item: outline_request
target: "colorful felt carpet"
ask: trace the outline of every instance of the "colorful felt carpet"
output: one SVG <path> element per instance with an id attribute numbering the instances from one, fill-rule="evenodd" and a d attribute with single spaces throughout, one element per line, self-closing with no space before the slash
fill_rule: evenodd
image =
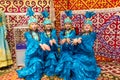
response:
<path id="1" fill-rule="evenodd" d="M 101 67 L 102 71 L 98 79 L 99 80 L 120 80 L 120 63 L 114 62 L 100 62 L 97 64 Z M 24 79 L 19 79 L 16 72 L 15 73 L 15 69 L 13 66 L 12 68 L 4 69 L 5 70 L 0 70 L 0 80 L 22 80 Z M 63 80 L 61 79 L 60 79 L 57 77 L 56 76 L 52 77 L 42 76 L 44 77 L 40 80 Z"/>

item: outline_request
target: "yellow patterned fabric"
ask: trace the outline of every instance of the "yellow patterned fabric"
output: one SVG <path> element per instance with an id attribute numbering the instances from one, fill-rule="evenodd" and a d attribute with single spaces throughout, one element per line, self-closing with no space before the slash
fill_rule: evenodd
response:
<path id="1" fill-rule="evenodd" d="M 1 14 L 0 19 L 0 21 L 2 25 L 0 25 L 0 68 L 3 67 L 8 66 L 12 64 L 12 59 L 11 55 L 8 44 L 6 38 L 6 36 L 7 32 L 6 27 L 4 23 L 6 22 L 2 20 L 5 20 L 4 12 L 3 14 L 0 10 L 0 16 Z M 3 18 L 3 16 L 4 16 L 4 17 Z"/>
<path id="2" fill-rule="evenodd" d="M 1 26 L 0 29 L 0 68 L 3 67 L 11 65 L 13 63 L 12 60 L 11 54 L 9 48 L 7 41 L 5 37 L 6 36 L 5 33 L 6 35 L 5 26 Z"/>

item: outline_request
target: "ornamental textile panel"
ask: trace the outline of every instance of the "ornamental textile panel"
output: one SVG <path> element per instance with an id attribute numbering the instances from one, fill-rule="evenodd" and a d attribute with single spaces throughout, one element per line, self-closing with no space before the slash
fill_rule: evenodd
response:
<path id="1" fill-rule="evenodd" d="M 56 18 L 56 27 L 59 32 L 60 30 L 60 11 L 69 10 L 76 10 L 91 9 L 96 9 L 100 8 L 98 9 L 107 8 L 111 8 L 115 7 L 120 6 L 120 0 L 54 0 L 55 13 L 56 15 L 55 14 Z"/>
<path id="2" fill-rule="evenodd" d="M 35 11 L 35 13 L 37 12 L 38 14 L 35 14 L 35 16 L 38 20 L 38 22 L 40 25 L 43 20 L 43 18 L 38 12 L 44 11 L 43 10 L 45 9 L 49 11 L 50 9 L 50 0 L 0 0 L 0 9 L 1 9 L 5 12 L 6 16 L 6 20 L 7 26 L 6 26 L 8 31 L 7 38 L 10 48 L 11 52 L 12 52 L 12 56 L 15 62 L 16 55 L 15 54 L 15 44 L 14 39 L 13 28 L 18 26 L 20 25 L 27 24 L 27 21 L 29 18 L 25 16 L 26 12 L 28 6 L 32 6 L 34 11 Z M 22 32 L 21 34 L 23 34 Z"/>
<path id="3" fill-rule="evenodd" d="M 86 11 L 93 11 L 97 14 L 93 16 L 91 20 L 93 21 L 93 28 L 96 33 L 97 31 L 97 39 L 94 46 L 95 53 L 97 56 L 97 60 L 100 60 L 101 59 L 100 56 L 102 57 L 106 57 L 108 61 L 109 60 L 116 60 L 120 61 L 120 17 L 116 14 L 118 14 L 119 11 L 120 13 L 120 7 L 116 8 L 112 8 L 104 9 L 99 9 L 83 10 L 75 10 L 73 11 L 73 15 L 72 19 L 73 21 L 73 25 L 75 28 L 78 34 L 79 33 L 80 33 L 83 26 L 84 20 L 85 20 L 85 16 L 84 15 Z M 66 17 L 65 13 L 62 10 L 60 18 L 61 26 L 63 26 L 63 22 Z"/>

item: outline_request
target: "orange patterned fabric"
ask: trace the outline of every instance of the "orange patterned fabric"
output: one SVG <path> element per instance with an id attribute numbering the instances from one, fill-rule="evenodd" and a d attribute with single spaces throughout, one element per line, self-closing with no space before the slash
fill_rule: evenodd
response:
<path id="1" fill-rule="evenodd" d="M 56 27 L 58 31 L 60 28 L 60 11 L 69 10 L 69 9 L 73 10 L 77 10 L 90 9 L 94 9 L 109 8 L 116 7 L 120 6 L 120 0 L 54 0 L 54 4 L 56 17 Z"/>
<path id="2" fill-rule="evenodd" d="M 60 24 L 60 12 L 66 10 L 83 10 L 96 9 L 111 8 L 115 7 L 119 7 L 120 5 L 120 0 L 54 0 L 55 9 L 56 19 L 56 27 L 59 32 L 61 27 Z M 113 59 L 106 57 L 102 56 L 98 56 L 98 54 L 96 57 L 98 61 L 112 61 Z"/>

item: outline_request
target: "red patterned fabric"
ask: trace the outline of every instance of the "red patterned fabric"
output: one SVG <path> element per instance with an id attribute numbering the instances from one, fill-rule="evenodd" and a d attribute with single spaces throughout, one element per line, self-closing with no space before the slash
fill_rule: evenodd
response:
<path id="1" fill-rule="evenodd" d="M 120 0 L 54 0 L 55 8 L 56 12 L 55 10 L 56 14 L 56 27 L 59 32 L 61 27 L 60 24 L 60 18 L 61 20 L 60 16 L 60 12 L 66 10 L 79 10 L 94 9 L 99 9 L 108 8 L 119 7 L 120 5 Z M 96 55 L 96 59 L 102 61 L 100 60 L 105 61 L 111 61 L 113 60 L 109 57 L 107 56 L 110 54 L 102 55 L 104 54 L 100 55 Z M 115 45 L 120 43 L 119 42 L 120 39 L 116 38 L 115 36 L 115 39 L 117 39 L 117 44 L 116 42 Z M 107 49 L 105 48 L 104 48 L 103 52 Z M 111 42 L 109 42 L 112 46 L 114 43 L 112 45 Z M 81 25 L 75 24 L 79 26 L 78 27 Z M 69 5 L 69 6 L 66 5 L 70 4 Z M 108 26 L 107 29 L 109 29 Z M 101 44 L 100 41 L 99 44 Z M 115 48 L 114 52 L 116 50 Z M 104 46 L 99 46 L 102 47 Z M 119 34 L 118 32 L 117 34 Z M 111 37 L 110 35 L 109 37 Z M 77 30 L 77 27 L 76 28 Z"/>
<path id="2" fill-rule="evenodd" d="M 28 6 L 32 6 L 35 12 L 38 12 L 44 10 L 42 9 L 46 9 L 49 10 L 50 6 L 49 7 L 50 1 L 51 0 L 0 0 L 0 9 L 1 7 L 4 12 L 13 13 L 19 13 L 23 12 L 21 13 L 26 12 L 26 10 Z"/>
<path id="3" fill-rule="evenodd" d="M 95 13 L 96 11 L 96 15 L 91 18 L 93 19 L 91 19 L 93 22 L 93 28 L 96 33 L 97 31 L 97 40 L 96 40 L 94 48 L 95 50 L 96 55 L 98 55 L 102 56 L 116 60 L 120 60 L 120 16 L 116 15 L 118 12 L 119 8 L 113 8 L 109 9 L 106 9 L 94 10 Z M 76 12 L 74 9 L 73 14 L 73 18 L 72 16 L 73 24 L 73 25 L 77 31 L 75 32 L 80 33 L 81 31 L 85 20 L 85 16 L 84 15 L 86 11 L 82 10 L 84 11 L 80 10 L 76 10 Z M 63 11 L 61 14 L 61 23 L 62 25 L 60 26 L 63 26 L 63 22 L 66 16 L 65 15 Z"/>
<path id="4" fill-rule="evenodd" d="M 15 61 L 16 57 L 15 50 L 15 44 L 14 37 L 13 28 L 18 26 L 20 25 L 27 24 L 27 21 L 29 18 L 25 16 L 26 11 L 28 6 L 32 6 L 34 11 L 36 12 L 34 13 L 38 12 L 40 12 L 44 10 L 45 9 L 47 9 L 49 12 L 50 6 L 50 0 L 0 0 L 0 8 L 4 11 L 6 15 L 6 19 L 7 29 L 8 30 L 7 39 L 10 47 L 10 51 L 11 50 L 14 61 Z M 40 16 L 36 15 L 35 16 L 38 20 L 38 22 L 40 25 L 43 20 L 43 17 L 38 13 L 39 15 Z"/>

